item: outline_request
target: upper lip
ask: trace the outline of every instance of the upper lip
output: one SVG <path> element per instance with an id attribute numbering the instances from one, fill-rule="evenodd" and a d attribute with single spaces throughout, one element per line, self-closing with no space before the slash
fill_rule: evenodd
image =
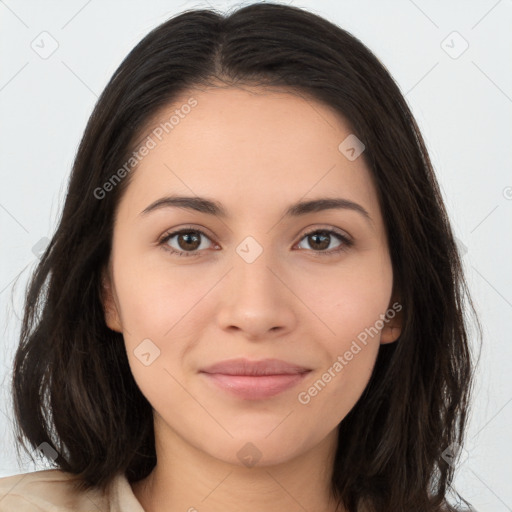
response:
<path id="1" fill-rule="evenodd" d="M 212 374 L 215 373 L 230 375 L 246 375 L 250 376 L 269 375 L 290 375 L 302 373 L 311 370 L 302 366 L 277 359 L 266 359 L 257 361 L 253 361 L 242 358 L 225 360 L 202 369 L 199 371 Z"/>

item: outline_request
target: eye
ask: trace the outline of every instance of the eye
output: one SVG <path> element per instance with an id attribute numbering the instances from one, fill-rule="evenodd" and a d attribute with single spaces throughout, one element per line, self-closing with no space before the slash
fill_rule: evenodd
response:
<path id="1" fill-rule="evenodd" d="M 183 229 L 171 232 L 164 235 L 158 243 L 163 249 L 178 256 L 193 257 L 200 256 L 200 251 L 209 248 L 203 246 L 201 239 L 203 237 L 211 241 L 207 234 L 197 228 L 183 228 Z M 332 256 L 347 250 L 353 245 L 353 241 L 349 237 L 331 229 L 316 229 L 308 232 L 302 237 L 301 241 L 306 239 L 316 256 Z M 333 238 L 337 239 L 342 243 L 336 248 L 326 251 L 331 245 Z M 177 246 L 173 247 L 169 242 L 176 237 L 174 242 Z"/>
<path id="2" fill-rule="evenodd" d="M 315 229 L 305 234 L 301 240 L 308 240 L 309 245 L 314 248 L 312 252 L 316 252 L 315 256 L 330 256 L 335 255 L 343 251 L 345 251 L 353 245 L 353 241 L 348 237 L 334 230 L 324 229 Z M 342 242 L 337 248 L 326 251 L 324 249 L 328 248 L 331 244 L 333 236 Z M 321 250 L 314 250 L 319 249 Z"/>
<path id="3" fill-rule="evenodd" d="M 183 256 L 187 257 L 199 255 L 198 251 L 206 248 L 202 246 L 201 237 L 209 238 L 204 232 L 196 228 L 185 228 L 180 230 L 169 233 L 163 236 L 158 243 L 163 249 L 179 256 Z M 178 247 L 174 248 L 167 243 L 175 237 Z"/>

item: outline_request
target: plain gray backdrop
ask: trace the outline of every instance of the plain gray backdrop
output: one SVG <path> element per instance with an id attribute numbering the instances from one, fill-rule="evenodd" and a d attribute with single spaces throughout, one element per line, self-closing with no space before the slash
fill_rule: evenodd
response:
<path id="1" fill-rule="evenodd" d="M 352 33 L 370 48 L 391 72 L 409 103 L 427 143 L 456 235 L 463 251 L 467 278 L 484 328 L 484 336 L 467 445 L 459 465 L 454 487 L 480 511 L 512 511 L 511 469 L 512 379 L 509 366 L 512 354 L 512 240 L 512 0 L 450 1 L 401 0 L 391 1 L 328 1 L 294 0 L 288 2 L 321 15 Z M 89 116 L 101 91 L 126 54 L 153 28 L 180 11 L 196 7 L 227 9 L 241 2 L 80 0 L 62 1 L 0 0 L 0 224 L 1 228 L 0 321 L 2 327 L 0 377 L 0 477 L 46 468 L 17 462 L 11 428 L 10 384 L 12 360 L 19 332 L 24 287 L 38 260 L 38 252 L 55 230 L 75 152 Z M 19 280 L 14 293 L 12 286 L 17 276 Z"/>

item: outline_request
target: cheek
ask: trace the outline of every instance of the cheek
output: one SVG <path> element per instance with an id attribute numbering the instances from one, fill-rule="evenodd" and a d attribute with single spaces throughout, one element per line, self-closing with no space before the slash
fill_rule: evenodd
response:
<path id="1" fill-rule="evenodd" d="M 315 379 L 305 391 L 304 401 L 312 400 L 311 406 L 318 413 L 331 417 L 337 421 L 344 417 L 358 400 L 371 376 L 380 345 L 380 336 L 383 325 L 382 318 L 388 307 L 392 291 L 392 265 L 384 252 L 382 255 L 355 258 L 345 265 L 333 266 L 332 271 L 324 274 L 320 273 L 301 282 L 303 287 L 299 293 L 305 294 L 309 288 L 308 304 L 312 304 L 311 309 L 321 321 L 317 322 L 319 339 L 325 354 L 324 365 L 315 375 Z M 335 408 L 329 409 L 333 403 L 338 404 Z"/>
<path id="2" fill-rule="evenodd" d="M 173 268 L 162 256 L 155 262 L 150 259 L 146 261 L 132 259 L 119 262 L 116 282 L 121 309 L 126 327 L 133 337 L 148 337 L 163 340 L 190 326 L 192 317 L 196 323 L 198 306 L 202 298 L 206 296 L 213 283 L 206 279 L 198 279 L 198 270 L 192 265 Z"/>
<path id="3" fill-rule="evenodd" d="M 198 279 L 198 271 L 194 269 L 194 265 L 178 267 L 173 271 L 166 266 L 143 263 L 135 258 L 116 261 L 116 286 L 124 329 L 123 333 L 128 359 L 133 376 L 142 392 L 150 401 L 160 400 L 172 390 L 174 396 L 181 396 L 181 389 L 172 376 L 180 380 L 180 365 L 188 351 L 192 350 L 208 319 L 204 309 L 208 302 L 205 298 L 215 282 L 208 279 Z"/>
<path id="4" fill-rule="evenodd" d="M 375 286 L 369 286 L 373 282 L 368 282 L 361 286 L 361 281 L 353 281 L 347 279 L 339 289 L 332 289 L 324 295 L 325 300 L 316 302 L 319 309 L 315 310 L 329 328 L 326 334 L 318 338 L 325 355 L 323 364 L 300 390 L 296 400 L 308 410 L 306 422 L 313 430 L 312 418 L 323 418 L 326 430 L 333 428 L 343 420 L 360 398 L 371 377 L 380 346 L 380 334 L 381 330 L 380 315 L 385 313 L 388 304 L 391 288 L 383 285 L 382 281 Z"/>
<path id="5" fill-rule="evenodd" d="M 319 320 L 318 325 L 331 353 L 342 350 L 361 334 L 370 329 L 373 334 L 372 338 L 380 339 L 380 336 L 375 336 L 375 325 L 379 332 L 382 328 L 380 319 L 388 307 L 392 291 L 392 266 L 387 254 L 367 253 L 348 258 L 339 264 L 331 266 L 328 271 L 322 270 L 310 273 L 296 282 L 297 296 L 305 298 L 304 302 Z"/>

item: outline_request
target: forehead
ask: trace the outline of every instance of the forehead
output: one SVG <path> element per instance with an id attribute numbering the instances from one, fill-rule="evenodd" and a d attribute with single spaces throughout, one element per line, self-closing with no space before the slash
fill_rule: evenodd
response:
<path id="1" fill-rule="evenodd" d="M 290 203 L 304 196 L 335 194 L 365 202 L 370 209 L 376 198 L 369 172 L 362 157 L 351 161 L 340 151 L 339 146 L 352 133 L 349 125 L 341 115 L 327 106 L 304 95 L 277 89 L 221 87 L 204 89 L 191 89 L 159 111 L 145 127 L 139 140 L 140 144 L 149 142 L 152 147 L 139 162 L 122 202 L 135 203 L 140 212 L 149 202 L 166 193 L 174 192 L 215 197 L 229 208 L 233 206 L 241 207 L 240 198 L 247 207 L 267 203 Z"/>

